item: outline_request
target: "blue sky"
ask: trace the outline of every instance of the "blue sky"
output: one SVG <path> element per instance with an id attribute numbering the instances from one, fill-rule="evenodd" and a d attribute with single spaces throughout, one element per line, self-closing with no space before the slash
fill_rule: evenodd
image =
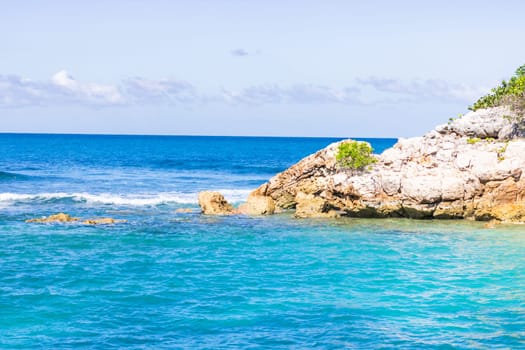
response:
<path id="1" fill-rule="evenodd" d="M 525 62 L 524 22 L 525 1 L 283 1 L 199 1 L 31 1 L 19 0 L 3 4 L 0 16 L 0 132 L 46 132 L 151 134 L 393 137 L 418 135 L 466 110 L 467 106 Z"/>

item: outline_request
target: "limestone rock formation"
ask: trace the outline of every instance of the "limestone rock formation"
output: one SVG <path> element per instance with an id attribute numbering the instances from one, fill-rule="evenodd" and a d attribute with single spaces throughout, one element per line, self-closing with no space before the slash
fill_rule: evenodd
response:
<path id="1" fill-rule="evenodd" d="M 295 216 L 299 218 L 318 217 L 335 217 L 339 216 L 339 213 L 332 209 L 330 202 L 326 199 L 312 194 L 307 194 L 303 192 L 298 192 L 295 197 L 296 205 Z"/>
<path id="2" fill-rule="evenodd" d="M 522 174 L 525 169 L 525 140 L 520 138 L 524 129 L 523 121 L 514 117 L 507 107 L 498 107 L 469 113 L 447 125 L 440 126 L 421 137 L 400 140 L 391 148 L 376 156 L 378 161 L 370 169 L 356 170 L 342 168 L 336 160 L 339 143 L 335 143 L 307 157 L 283 172 L 278 174 L 253 192 L 258 195 L 271 198 L 275 203 L 276 209 L 295 209 L 298 217 L 354 216 L 359 217 L 459 218 L 521 222 L 525 221 L 525 178 Z"/>
<path id="3" fill-rule="evenodd" d="M 453 132 L 458 135 L 482 138 L 496 138 L 502 140 L 506 140 L 518 137 L 523 137 L 523 131 L 517 121 L 518 117 L 509 107 L 503 106 L 486 109 L 482 109 L 475 112 L 470 112 L 448 124 L 439 126 L 435 129 L 442 133 L 448 133 Z"/>
<path id="4" fill-rule="evenodd" d="M 227 202 L 223 195 L 218 192 L 208 191 L 204 191 L 199 193 L 198 198 L 198 202 L 200 207 L 203 214 L 208 215 L 230 215 L 235 213 L 235 210 L 233 206 Z"/>

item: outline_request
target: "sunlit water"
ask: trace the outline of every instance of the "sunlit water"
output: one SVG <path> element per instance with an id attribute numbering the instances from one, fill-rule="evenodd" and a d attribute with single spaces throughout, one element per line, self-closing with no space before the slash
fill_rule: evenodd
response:
<path id="1" fill-rule="evenodd" d="M 152 348 L 284 348 L 525 348 L 525 229 L 521 226 L 501 226 L 488 230 L 479 223 L 456 221 L 369 220 L 357 219 L 323 220 L 298 220 L 287 214 L 259 218 L 239 217 L 204 217 L 197 213 L 196 194 L 201 189 L 221 189 L 232 201 L 240 201 L 249 191 L 304 156 L 334 141 L 329 139 L 285 139 L 56 136 L 0 135 L 0 314 L 0 348 Z M 127 223 L 109 226 L 57 225 L 27 224 L 24 220 L 63 211 L 82 218 L 104 216 L 125 219 Z M 395 140 L 370 140 L 379 152 Z M 192 213 L 175 212 L 180 207 L 193 209 Z"/>

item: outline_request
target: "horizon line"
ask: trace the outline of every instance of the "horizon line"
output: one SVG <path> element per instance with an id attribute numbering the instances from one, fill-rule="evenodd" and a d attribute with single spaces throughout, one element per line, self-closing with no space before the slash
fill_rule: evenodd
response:
<path id="1" fill-rule="evenodd" d="M 399 137 L 373 137 L 361 136 L 357 137 L 341 136 L 300 136 L 256 135 L 213 135 L 191 134 L 161 134 L 117 133 L 95 133 L 55 132 L 8 132 L 1 131 L 0 135 L 53 135 L 76 136 L 150 136 L 173 137 L 223 137 L 256 138 L 304 138 L 347 139 L 399 139 Z"/>

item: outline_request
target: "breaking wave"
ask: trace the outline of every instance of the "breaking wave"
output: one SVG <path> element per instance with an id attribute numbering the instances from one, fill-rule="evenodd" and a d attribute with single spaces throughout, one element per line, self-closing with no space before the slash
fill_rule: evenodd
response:
<path id="1" fill-rule="evenodd" d="M 0 193 L 0 203 L 6 204 L 7 202 L 16 203 L 39 202 L 37 203 L 65 201 L 81 202 L 108 205 L 139 206 L 151 206 L 174 203 L 179 204 L 197 204 L 198 193 L 190 193 L 168 192 L 152 194 L 136 194 L 122 195 L 107 193 L 94 194 L 86 193 L 71 193 L 57 192 L 55 193 L 39 193 L 35 194 L 13 193 Z M 244 201 L 247 197 L 250 191 L 242 189 L 226 190 L 217 190 L 222 193 L 229 201 L 234 203 Z"/>

